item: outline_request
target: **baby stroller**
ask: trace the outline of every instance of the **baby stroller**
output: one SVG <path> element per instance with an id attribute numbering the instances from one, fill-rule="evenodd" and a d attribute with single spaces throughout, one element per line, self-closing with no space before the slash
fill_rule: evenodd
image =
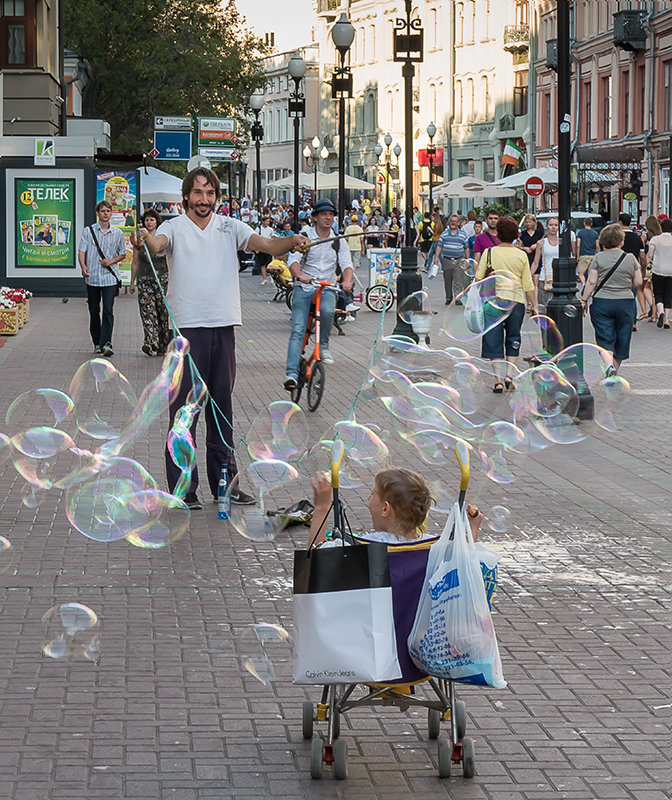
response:
<path id="1" fill-rule="evenodd" d="M 413 625 L 423 586 L 429 551 L 436 538 L 418 542 L 387 545 L 394 612 L 394 627 L 397 644 L 397 651 L 402 677 L 394 682 L 374 684 L 336 684 L 324 685 L 319 703 L 303 702 L 302 731 L 304 739 L 311 740 L 310 773 L 314 779 L 321 778 L 325 764 L 332 767 L 335 778 L 341 780 L 347 777 L 347 742 L 340 738 L 340 716 L 353 709 L 371 706 L 395 706 L 401 711 L 419 707 L 427 709 L 428 738 L 438 740 L 438 771 L 440 779 L 450 777 L 453 765 L 460 765 L 464 778 L 472 778 L 475 771 L 474 741 L 466 735 L 467 720 L 465 703 L 457 699 L 454 682 L 425 675 L 414 665 L 408 652 L 407 642 Z M 339 500 L 337 471 L 332 454 L 332 477 L 334 522 L 335 527 L 345 540 L 352 538 L 343 505 Z M 468 452 L 458 446 L 456 450 L 461 469 L 460 506 L 464 504 L 469 478 Z M 326 723 L 326 736 L 314 735 L 314 723 Z M 423 684 L 428 691 L 421 696 L 416 694 L 416 688 Z M 490 585 L 489 598 L 494 590 L 494 583 Z M 442 735 L 442 722 L 447 733 Z"/>

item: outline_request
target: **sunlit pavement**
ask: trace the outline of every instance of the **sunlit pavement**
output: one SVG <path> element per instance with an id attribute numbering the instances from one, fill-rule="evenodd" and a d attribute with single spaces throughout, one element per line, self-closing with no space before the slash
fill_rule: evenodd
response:
<path id="1" fill-rule="evenodd" d="M 16 554 L 10 569 L 1 575 L 0 648 L 3 744 L 0 754 L 0 797 L 15 800 L 131 799 L 220 800 L 224 798 L 438 798 L 517 800 L 612 798 L 665 799 L 672 793 L 671 743 L 672 695 L 670 611 L 672 548 L 669 403 L 672 392 L 672 333 L 643 322 L 633 337 L 632 359 L 621 372 L 632 385 L 631 403 L 620 415 L 621 432 L 598 431 L 579 444 L 548 449 L 527 460 L 517 482 L 498 486 L 476 474 L 471 495 L 488 514 L 494 504 L 509 508 L 512 522 L 507 533 L 485 532 L 483 538 L 504 553 L 494 616 L 508 688 L 500 691 L 460 688 L 468 709 L 468 729 L 476 744 L 476 778 L 436 778 L 436 744 L 427 740 L 426 715 L 386 711 L 352 714 L 341 731 L 349 743 L 350 778 L 338 783 L 328 774 L 318 783 L 308 776 L 309 745 L 301 739 L 301 702 L 307 695 L 291 685 L 286 653 L 278 654 L 276 683 L 266 688 L 241 667 L 249 625 L 260 620 L 291 628 L 291 553 L 305 542 L 305 528 L 295 528 L 272 543 L 255 544 L 221 527 L 212 504 L 192 515 L 191 533 L 168 548 L 152 551 L 90 541 L 69 527 L 61 495 L 51 493 L 35 511 L 21 504 L 23 481 L 9 464 L 0 468 L 0 532 L 12 541 Z M 29 324 L 0 348 L 0 419 L 14 396 L 33 387 L 67 389 L 71 375 L 90 354 L 85 301 L 34 300 Z M 242 277 L 245 323 L 237 335 L 236 425 L 241 436 L 267 403 L 287 397 L 281 388 L 290 312 L 270 300 L 274 291 L 245 272 Z M 316 413 L 306 412 L 315 439 L 350 412 L 381 318 L 364 307 L 342 337 L 333 337 L 324 400 Z M 53 604 L 70 601 L 85 603 L 99 615 L 103 648 L 99 662 L 49 659 L 41 654 L 41 617 Z M 136 298 L 124 295 L 117 300 L 113 361 L 138 390 L 155 375 L 160 362 L 143 356 Z M 380 402 L 361 399 L 355 405 L 358 421 L 379 423 L 397 460 L 431 474 L 400 442 Z M 137 442 L 132 453 L 162 483 L 164 421 Z M 443 290 L 438 278 L 429 287 L 438 312 L 431 344 L 442 348 L 452 343 L 439 333 Z M 353 522 L 366 526 L 363 488 L 348 496 Z M 505 416 L 506 398 L 489 395 L 483 402 L 494 418 Z M 304 479 L 292 489 L 295 500 L 308 495 Z"/>

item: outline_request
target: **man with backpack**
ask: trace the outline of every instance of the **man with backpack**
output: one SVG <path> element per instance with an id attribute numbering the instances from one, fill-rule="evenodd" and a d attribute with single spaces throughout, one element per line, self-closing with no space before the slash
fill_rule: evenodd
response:
<path id="1" fill-rule="evenodd" d="M 435 251 L 433 263 L 430 272 L 430 278 L 434 276 L 438 270 L 439 259 L 441 259 L 444 280 L 445 296 L 445 304 L 449 305 L 455 296 L 464 290 L 464 274 L 463 263 L 469 238 L 459 227 L 459 217 L 453 213 L 448 220 L 448 225 L 439 238 Z"/>

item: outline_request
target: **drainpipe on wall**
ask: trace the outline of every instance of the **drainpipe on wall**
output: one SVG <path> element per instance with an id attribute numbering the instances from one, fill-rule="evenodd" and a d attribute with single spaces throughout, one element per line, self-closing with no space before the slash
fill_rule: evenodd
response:
<path id="1" fill-rule="evenodd" d="M 654 5 L 651 1 L 644 23 L 650 34 L 649 61 L 650 65 L 649 78 L 649 123 L 648 130 L 644 138 L 644 144 L 647 154 L 647 201 L 648 215 L 654 214 L 653 201 L 653 187 L 654 183 L 653 168 L 653 157 L 649 145 L 651 137 L 653 133 L 654 119 L 654 88 L 655 84 L 654 37 L 654 32 L 651 23 Z"/>
<path id="2" fill-rule="evenodd" d="M 576 43 L 576 5 L 574 5 L 571 16 L 572 25 L 570 36 L 570 60 L 575 64 L 575 135 L 570 145 L 570 162 L 573 157 L 579 136 L 580 105 L 581 99 L 581 86 L 580 65 L 579 61 L 574 52 L 574 47 Z M 577 190 L 577 207 L 579 206 L 580 200 L 580 192 Z"/>
<path id="3" fill-rule="evenodd" d="M 451 2 L 449 17 L 449 36 L 450 54 L 449 77 L 448 84 L 450 87 L 450 112 L 446 127 L 446 151 L 444 155 L 444 183 L 450 182 L 453 178 L 452 131 L 452 127 L 454 120 L 454 94 L 456 54 L 455 41 L 455 4 Z M 448 201 L 448 203 L 452 211 L 452 201 Z M 444 198 L 444 212 L 446 201 Z"/>
<path id="4" fill-rule="evenodd" d="M 523 139 L 526 145 L 527 155 L 527 168 L 533 168 L 534 164 L 535 135 L 536 129 L 536 72 L 534 65 L 537 55 L 537 31 L 535 11 L 533 0 L 528 0 L 528 18 L 530 29 L 529 33 L 528 78 L 528 125 L 523 134 Z"/>

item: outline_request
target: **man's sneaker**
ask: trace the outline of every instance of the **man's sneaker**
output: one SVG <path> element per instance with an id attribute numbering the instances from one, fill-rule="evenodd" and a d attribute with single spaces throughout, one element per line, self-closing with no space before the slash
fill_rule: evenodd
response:
<path id="1" fill-rule="evenodd" d="M 190 510 L 202 510 L 202 505 L 197 496 L 197 494 L 192 492 L 187 494 L 184 499 L 185 504 L 187 505 Z"/>
<path id="2" fill-rule="evenodd" d="M 236 493 L 231 493 L 231 500 L 233 504 L 242 505 L 251 505 L 256 504 L 257 501 L 255 497 L 246 493 L 240 490 Z"/>
<path id="3" fill-rule="evenodd" d="M 97 354 L 101 354 L 102 352 L 100 345 L 95 345 L 94 348 L 94 353 Z"/>
<path id="4" fill-rule="evenodd" d="M 322 348 L 321 353 L 321 361 L 325 364 L 329 365 L 334 363 L 334 359 L 330 352 L 327 348 Z"/>
<path id="5" fill-rule="evenodd" d="M 265 286 L 267 284 L 267 280 L 266 279 L 262 279 L 260 283 L 261 286 Z"/>
<path id="6" fill-rule="evenodd" d="M 360 306 L 354 303 L 348 303 L 345 308 L 346 312 L 356 312 L 360 310 Z"/>
<path id="7" fill-rule="evenodd" d="M 284 386 L 285 390 L 292 391 L 297 388 L 297 382 L 296 378 L 290 375 L 285 376 Z"/>
<path id="8" fill-rule="evenodd" d="M 111 342 L 110 344 L 109 342 L 102 346 L 102 354 L 107 357 L 114 355 L 113 348 L 112 350 Z"/>

